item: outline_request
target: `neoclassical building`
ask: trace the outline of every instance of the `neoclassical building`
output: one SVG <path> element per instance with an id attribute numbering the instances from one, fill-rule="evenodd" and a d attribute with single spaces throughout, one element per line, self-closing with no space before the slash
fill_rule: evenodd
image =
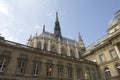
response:
<path id="1" fill-rule="evenodd" d="M 43 26 L 43 31 L 41 34 L 37 34 L 37 32 L 35 36 L 30 36 L 27 45 L 25 45 L 18 43 L 6 40 L 5 39 L 4 37 L 0 37 L 0 80 L 99 80 L 100 78 L 99 74 L 99 69 L 98 65 L 94 62 L 86 59 L 81 55 L 85 54 L 86 50 L 84 43 L 79 33 L 79 40 L 77 41 L 67 38 L 63 37 L 61 32 L 60 25 L 58 17 L 58 13 L 56 13 L 56 18 L 54 28 L 54 33 L 47 32 L 45 29 L 45 26 Z"/>
<path id="2" fill-rule="evenodd" d="M 99 68 L 100 73 L 99 71 L 102 80 L 120 80 L 120 10 L 118 11 L 114 14 L 114 17 L 110 22 L 108 26 L 107 32 L 103 37 L 99 39 L 95 42 L 86 48 L 86 51 L 82 56 L 88 60 L 95 62 L 96 62 Z"/>

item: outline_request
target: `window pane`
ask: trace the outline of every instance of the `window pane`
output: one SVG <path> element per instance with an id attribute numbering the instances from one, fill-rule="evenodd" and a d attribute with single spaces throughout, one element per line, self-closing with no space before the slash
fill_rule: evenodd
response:
<path id="1" fill-rule="evenodd" d="M 17 69 L 17 74 L 23 74 L 25 65 L 25 62 L 24 61 L 20 61 L 19 59 Z"/>
<path id="2" fill-rule="evenodd" d="M 116 50 L 112 50 L 111 52 L 110 50 L 110 53 L 112 57 L 113 58 L 117 57 L 117 55 L 115 51 Z"/>
<path id="3" fill-rule="evenodd" d="M 116 64 L 116 68 L 119 74 L 120 74 L 120 64 L 118 64 L 120 63 Z"/>
<path id="4" fill-rule="evenodd" d="M 111 76 L 110 70 L 107 68 L 105 68 L 106 77 L 110 78 Z"/>
<path id="5" fill-rule="evenodd" d="M 34 68 L 33 72 L 33 76 L 38 76 L 39 74 L 39 64 L 35 63 L 37 64 L 34 64 L 34 67 L 33 70 Z"/>
<path id="6" fill-rule="evenodd" d="M 103 63 L 105 60 L 105 59 L 104 55 L 100 55 L 100 58 Z"/>
<path id="7" fill-rule="evenodd" d="M 8 62 L 9 61 L 5 58 L 0 58 L 0 72 L 4 72 Z"/>

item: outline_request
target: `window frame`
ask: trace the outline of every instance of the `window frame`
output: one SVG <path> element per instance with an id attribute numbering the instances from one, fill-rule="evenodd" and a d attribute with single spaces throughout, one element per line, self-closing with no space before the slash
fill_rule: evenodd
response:
<path id="1" fill-rule="evenodd" d="M 3 61 L 1 65 L 2 69 L 4 65 L 4 68 L 1 72 L 0 70 L 0 73 L 4 73 L 6 70 L 8 66 L 9 60 L 10 57 L 4 56 L 5 55 L 0 55 L 0 59 L 4 59 L 5 60 L 6 58 L 6 64 L 5 61 L 3 65 Z M 0 69 L 1 70 L 1 67 Z"/>
<path id="2" fill-rule="evenodd" d="M 117 55 L 116 51 L 113 49 L 109 51 L 110 54 L 112 58 L 116 58 L 117 56 Z M 114 54 L 110 53 L 114 51 Z M 115 55 L 116 55 L 116 56 L 112 56 Z"/>
<path id="3" fill-rule="evenodd" d="M 68 74 L 68 78 L 71 79 L 73 78 L 73 71 L 72 64 L 67 63 L 69 64 L 67 64 Z"/>
<path id="4" fill-rule="evenodd" d="M 106 55 L 102 54 L 100 55 L 99 56 L 99 57 L 101 61 L 101 62 L 105 62 L 106 60 L 105 56 Z M 103 58 L 102 59 L 102 57 L 103 57 Z"/>
<path id="5" fill-rule="evenodd" d="M 105 74 L 107 78 L 111 78 L 111 73 L 109 68 L 107 67 L 105 67 L 104 70 Z"/>
<path id="6" fill-rule="evenodd" d="M 120 76 L 120 63 L 116 63 L 115 68 L 117 71 Z M 119 68 L 118 69 L 118 67 L 119 67 Z"/>
<path id="7" fill-rule="evenodd" d="M 58 65 L 58 78 L 63 78 L 64 73 L 63 69 L 63 65 Z"/>
<path id="8" fill-rule="evenodd" d="M 33 71 L 32 75 L 35 77 L 38 77 L 40 73 L 40 63 L 34 62 L 33 65 Z M 37 65 L 37 70 L 36 67 L 36 63 Z"/>
<path id="9" fill-rule="evenodd" d="M 18 58 L 16 69 L 16 75 L 22 76 L 23 75 L 24 75 L 26 67 L 27 59 L 23 58 Z M 19 68 L 19 65 L 21 62 L 25 64 L 21 67 L 23 68 L 17 69 Z M 22 70 L 23 69 L 22 73 L 19 73 L 18 69 L 19 70 L 21 69 Z"/>

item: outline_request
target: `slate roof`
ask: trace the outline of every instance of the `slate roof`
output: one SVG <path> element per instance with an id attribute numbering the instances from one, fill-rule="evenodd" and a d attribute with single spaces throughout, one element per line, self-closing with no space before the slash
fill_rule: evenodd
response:
<path id="1" fill-rule="evenodd" d="M 56 39 L 54 34 L 49 32 L 45 32 L 47 31 L 43 32 L 41 35 L 40 33 L 40 37 L 44 37 L 42 36 L 49 38 L 50 38 L 54 40 Z M 70 44 L 75 44 L 76 42 L 77 41 L 64 37 L 62 37 L 62 41 L 66 43 L 68 42 Z"/>

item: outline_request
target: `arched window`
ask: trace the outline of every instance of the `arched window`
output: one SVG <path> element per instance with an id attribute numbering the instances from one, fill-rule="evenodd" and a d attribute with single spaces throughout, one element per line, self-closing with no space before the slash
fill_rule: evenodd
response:
<path id="1" fill-rule="evenodd" d="M 61 54 L 62 56 L 66 56 L 67 52 L 66 54 L 66 48 L 65 47 L 61 47 Z"/>
<path id="2" fill-rule="evenodd" d="M 106 67 L 105 70 L 106 77 L 109 78 L 111 77 L 111 74 L 109 68 Z"/>
<path id="3" fill-rule="evenodd" d="M 75 53 L 73 49 L 71 49 L 70 52 L 70 56 L 73 58 L 75 58 Z"/>
<path id="4" fill-rule="evenodd" d="M 37 48 L 40 49 L 41 49 L 41 43 L 40 41 L 37 45 Z"/>
<path id="5" fill-rule="evenodd" d="M 117 63 L 116 66 L 116 68 L 119 74 L 120 74 L 120 63 Z"/>
<path id="6" fill-rule="evenodd" d="M 47 51 L 47 43 L 44 43 L 44 50 Z"/>
<path id="7" fill-rule="evenodd" d="M 54 44 L 51 45 L 51 50 L 52 54 L 56 53 L 57 51 L 57 46 Z"/>

